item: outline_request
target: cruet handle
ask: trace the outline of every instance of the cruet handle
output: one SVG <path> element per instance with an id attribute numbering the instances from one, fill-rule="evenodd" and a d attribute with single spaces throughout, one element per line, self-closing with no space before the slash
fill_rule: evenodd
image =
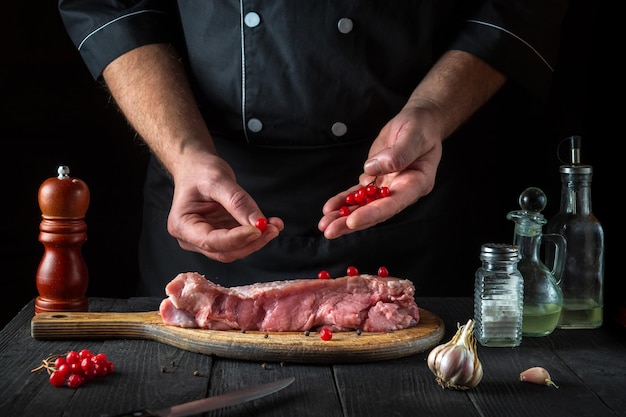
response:
<path id="1" fill-rule="evenodd" d="M 562 235 L 555 233 L 549 234 L 542 234 L 542 242 L 549 242 L 553 244 L 555 248 L 554 253 L 553 263 L 551 273 L 554 277 L 557 285 L 560 284 L 562 273 L 565 265 L 566 253 L 566 239 Z M 550 267 L 549 265 L 546 266 Z"/>

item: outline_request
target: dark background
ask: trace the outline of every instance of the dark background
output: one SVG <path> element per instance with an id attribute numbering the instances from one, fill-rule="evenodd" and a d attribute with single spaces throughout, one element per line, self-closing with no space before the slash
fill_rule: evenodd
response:
<path id="1" fill-rule="evenodd" d="M 54 1 L 8 1 L 2 8 L 2 110 L 0 114 L 4 169 L 0 236 L 2 244 L 0 255 L 3 290 L 0 326 L 4 325 L 24 304 L 37 295 L 34 277 L 44 249 L 38 238 L 41 215 L 37 200 L 38 189 L 43 180 L 55 176 L 58 164 L 69 165 L 72 176 L 85 180 L 90 189 L 91 199 L 86 218 L 88 239 L 81 249 L 89 271 L 89 296 L 132 297 L 138 273 L 136 249 L 141 217 L 141 186 L 148 153 L 110 101 L 104 89 L 91 78 L 64 30 Z M 541 187 L 548 195 L 548 206 L 544 212 L 548 218 L 557 211 L 560 185 L 556 144 L 567 135 L 583 135 L 583 162 L 594 166 L 593 211 L 603 224 L 606 237 L 605 311 L 611 321 L 615 306 L 626 304 L 619 285 L 620 275 L 615 273 L 618 262 L 617 210 L 624 177 L 608 162 L 611 152 L 619 160 L 623 146 L 618 124 L 617 110 L 623 110 L 617 72 L 617 27 L 612 22 L 617 11 L 605 1 L 573 1 L 564 30 L 564 38 L 551 99 L 543 118 L 531 119 L 522 130 L 512 126 L 485 154 L 484 148 L 467 157 L 482 161 L 501 161 L 491 175 L 507 175 L 500 180 L 485 182 L 500 189 L 476 190 L 498 216 L 485 231 L 484 241 L 511 241 L 513 225 L 504 217 L 508 211 L 517 209 L 517 195 L 530 185 Z M 520 101 L 519 108 L 511 107 L 511 113 L 527 111 L 528 102 Z M 473 272 L 479 264 L 467 266 Z M 477 252 L 479 248 L 460 248 Z M 507 122 L 493 119 L 494 124 Z"/>

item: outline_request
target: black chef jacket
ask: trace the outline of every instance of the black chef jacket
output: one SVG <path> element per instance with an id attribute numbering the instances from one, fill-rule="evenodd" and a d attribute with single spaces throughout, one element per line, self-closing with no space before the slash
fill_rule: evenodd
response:
<path id="1" fill-rule="evenodd" d="M 317 228 L 322 206 L 329 197 L 357 183 L 370 145 L 383 125 L 400 110 L 415 87 L 439 56 L 448 49 L 463 50 L 482 58 L 535 96 L 547 95 L 558 48 L 560 25 L 568 2 L 559 0 L 511 0 L 489 1 L 466 0 L 260 1 L 60 0 L 59 7 L 65 26 L 93 77 L 99 78 L 104 67 L 119 55 L 144 44 L 164 42 L 175 44 L 184 59 L 201 109 L 221 155 L 234 168 L 239 183 L 253 196 L 265 214 L 285 219 L 285 231 L 268 246 L 244 259 L 225 265 L 195 253 L 183 251 L 165 229 L 174 186 L 154 157 L 149 166 L 145 189 L 144 223 L 140 245 L 141 295 L 163 295 L 165 284 L 179 272 L 196 271 L 225 286 L 280 279 L 314 277 L 323 268 L 340 277 L 351 264 L 364 273 L 376 273 L 379 266 L 386 266 L 391 274 L 413 280 L 418 295 L 466 295 L 473 284 L 468 273 L 479 250 L 460 237 L 468 216 L 459 203 L 465 174 L 447 156 L 456 146 L 447 142 L 434 191 L 384 224 L 329 241 Z"/>

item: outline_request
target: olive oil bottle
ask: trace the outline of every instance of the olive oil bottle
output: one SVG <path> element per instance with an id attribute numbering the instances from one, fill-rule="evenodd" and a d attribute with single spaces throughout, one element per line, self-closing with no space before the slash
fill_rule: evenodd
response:
<path id="1" fill-rule="evenodd" d="M 566 239 L 566 258 L 560 284 L 563 294 L 563 306 L 557 327 L 565 329 L 587 329 L 600 327 L 603 322 L 604 294 L 604 230 L 592 210 L 591 186 L 593 171 L 593 166 L 580 163 L 581 136 L 573 136 L 567 139 L 570 152 L 570 163 L 560 166 L 561 183 L 560 202 L 560 210 L 547 224 L 546 231 L 560 234 Z"/>

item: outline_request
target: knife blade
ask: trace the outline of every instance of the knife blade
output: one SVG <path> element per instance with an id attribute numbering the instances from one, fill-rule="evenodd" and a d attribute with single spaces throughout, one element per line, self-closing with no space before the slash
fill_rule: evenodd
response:
<path id="1" fill-rule="evenodd" d="M 133 411 L 111 417 L 184 417 L 228 406 L 235 405 L 263 397 L 276 392 L 290 385 L 295 380 L 295 376 L 279 380 L 223 394 L 189 402 L 180 404 L 165 408 L 156 410 L 145 409 Z"/>

